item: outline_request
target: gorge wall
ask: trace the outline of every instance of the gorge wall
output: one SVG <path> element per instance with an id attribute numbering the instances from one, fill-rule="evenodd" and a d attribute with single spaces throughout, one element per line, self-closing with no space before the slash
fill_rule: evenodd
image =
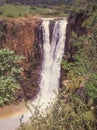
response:
<path id="1" fill-rule="evenodd" d="M 23 55 L 25 58 L 24 62 L 21 63 L 21 65 L 24 69 L 24 72 L 21 74 L 23 78 L 21 81 L 19 81 L 22 87 L 22 89 L 17 92 L 16 96 L 16 100 L 20 100 L 24 98 L 26 99 L 30 99 L 31 97 L 35 96 L 38 90 L 38 80 L 40 67 L 41 61 L 41 56 L 38 41 L 38 33 L 39 27 L 41 23 L 41 20 L 33 18 L 22 18 L 20 19 L 7 19 L 0 20 L 0 48 L 6 48 L 4 47 L 10 48 L 10 49 L 15 51 L 17 55 Z"/>
<path id="2" fill-rule="evenodd" d="M 70 12 L 68 19 L 67 32 L 66 44 L 65 53 L 69 52 L 71 56 L 71 60 L 72 60 L 72 56 L 75 52 L 75 49 L 72 44 L 70 40 L 72 35 L 72 32 L 74 32 L 78 37 L 83 35 L 86 34 L 87 34 L 87 29 L 86 28 L 82 26 L 84 21 L 85 21 L 86 17 L 86 15 L 82 12 L 72 12 L 74 11 Z"/>
<path id="3" fill-rule="evenodd" d="M 82 26 L 84 21 L 85 21 L 86 17 L 84 13 L 82 12 L 75 12 L 71 11 L 68 17 L 68 21 L 66 33 L 66 40 L 64 53 L 64 57 L 63 57 L 64 59 L 70 61 L 68 62 L 74 61 L 73 56 L 76 52 L 76 49 L 71 41 L 72 33 L 73 31 L 78 37 L 88 33 L 88 30 L 84 27 Z M 66 79 L 66 73 L 64 69 L 62 67 L 61 72 L 61 84 L 63 80 Z M 69 53 L 69 57 L 68 55 Z"/>

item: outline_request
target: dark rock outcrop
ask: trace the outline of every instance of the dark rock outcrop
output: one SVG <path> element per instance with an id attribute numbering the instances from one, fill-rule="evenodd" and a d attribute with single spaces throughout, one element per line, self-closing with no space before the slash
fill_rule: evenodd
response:
<path id="1" fill-rule="evenodd" d="M 86 18 L 86 15 L 82 12 L 76 13 L 78 12 L 70 12 L 68 19 L 68 21 L 66 33 L 66 39 L 65 48 L 64 55 L 63 59 L 68 60 L 70 62 L 74 62 L 73 56 L 76 52 L 77 49 L 75 48 L 71 41 L 72 33 L 72 32 L 76 34 L 78 37 L 83 35 L 86 34 L 87 34 L 87 29 L 84 27 L 82 25 Z M 66 72 L 67 74 L 66 69 L 65 71 L 62 67 L 61 72 L 61 83 L 62 81 L 62 80 L 66 79 Z M 69 52 L 69 56 L 68 54 Z M 60 86 L 62 86 L 61 84 Z"/>
<path id="2" fill-rule="evenodd" d="M 68 19 L 67 32 L 66 42 L 65 53 L 69 52 L 71 54 L 71 58 L 75 50 L 71 42 L 70 41 L 72 33 L 72 32 L 76 33 L 76 34 L 78 37 L 83 35 L 86 34 L 87 31 L 86 28 L 85 28 L 82 26 L 83 22 L 86 18 L 86 15 L 82 12 L 78 13 L 72 12 L 71 11 Z"/>

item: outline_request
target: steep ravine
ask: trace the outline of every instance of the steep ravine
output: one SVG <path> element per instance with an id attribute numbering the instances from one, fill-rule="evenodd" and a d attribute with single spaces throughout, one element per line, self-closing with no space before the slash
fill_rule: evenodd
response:
<path id="1" fill-rule="evenodd" d="M 23 98 L 26 99 L 30 99 L 34 97 L 37 93 L 39 89 L 38 87 L 41 63 L 42 59 L 41 49 L 42 50 L 41 46 L 40 46 L 42 42 L 42 35 L 38 35 L 43 33 L 41 33 L 41 28 L 40 26 L 42 21 L 40 20 L 42 19 L 34 18 L 19 18 L 17 19 L 6 19 L 0 20 L 0 48 L 4 48 L 7 47 L 16 52 L 17 54 L 25 56 L 25 61 L 21 63 L 21 67 L 22 65 L 24 69 L 24 71 L 22 74 L 23 80 L 20 81 L 20 82 L 22 89 L 21 88 L 18 92 L 17 90 L 16 99 L 17 101 L 21 101 Z M 86 29 L 82 27 L 82 24 L 85 18 L 84 14 L 83 13 L 79 13 L 75 14 L 76 13 L 71 12 L 68 19 L 67 31 L 66 32 L 66 37 L 65 54 L 69 52 L 71 55 L 71 59 L 74 52 L 75 51 L 72 44 L 70 43 L 70 39 L 72 31 L 76 33 L 78 36 L 86 33 Z M 65 76 L 64 78 L 65 73 L 63 69 L 61 72 L 61 81 L 65 78 Z M 50 25 L 51 26 L 50 35 L 51 38 L 54 22 L 53 21 Z M 66 55 L 64 55 L 64 58 L 66 58 Z"/>

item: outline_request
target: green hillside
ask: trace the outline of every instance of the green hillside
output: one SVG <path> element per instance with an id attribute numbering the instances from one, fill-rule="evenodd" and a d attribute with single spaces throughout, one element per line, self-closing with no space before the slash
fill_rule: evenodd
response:
<path id="1" fill-rule="evenodd" d="M 46 8 L 34 6 L 24 5 L 17 5 L 9 4 L 5 4 L 1 6 L 0 7 L 0 17 L 8 17 L 15 18 L 23 16 L 27 17 L 29 15 L 33 16 L 48 17 L 58 17 L 62 16 L 62 17 L 66 16 L 66 14 L 64 10 L 66 9 L 67 11 L 67 9 L 66 5 L 57 6 L 53 6 L 50 8 L 48 7 Z"/>

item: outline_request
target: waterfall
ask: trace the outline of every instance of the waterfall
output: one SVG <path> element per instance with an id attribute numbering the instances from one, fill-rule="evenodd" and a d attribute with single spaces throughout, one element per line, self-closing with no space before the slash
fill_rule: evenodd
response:
<path id="1" fill-rule="evenodd" d="M 56 97 L 56 94 L 58 94 L 58 88 L 59 86 L 61 62 L 64 51 L 66 35 L 66 29 L 67 23 L 66 19 L 60 19 L 62 20 L 55 19 L 57 20 L 51 19 L 43 19 L 42 26 L 41 24 L 43 35 L 43 56 L 42 67 L 40 77 L 40 82 L 39 84 L 40 90 L 35 99 L 30 102 L 29 105 L 29 106 L 32 111 L 32 113 L 24 111 L 23 118 L 23 122 L 24 122 L 28 121 L 29 117 L 31 117 L 34 110 L 31 104 L 32 104 L 35 106 L 39 106 L 39 110 L 41 111 L 46 110 L 47 106 L 50 107 L 50 103 L 54 101 Z M 8 118 L 9 119 L 0 120 L 0 129 L 5 130 L 15 130 L 20 126 L 20 122 L 21 114 L 18 114 L 18 115 Z M 53 20 L 55 21 L 54 27 L 53 29 L 52 36 L 51 38 L 50 29 L 50 25 Z"/>
<path id="2" fill-rule="evenodd" d="M 47 19 L 44 19 L 41 26 L 42 26 L 43 38 L 43 59 L 42 63 L 41 78 L 39 86 L 40 86 L 40 91 L 38 95 L 33 103 L 34 105 L 38 105 L 37 104 L 41 106 L 40 109 L 45 110 L 49 103 L 53 102 L 58 92 L 59 83 L 60 75 L 61 62 L 64 52 L 65 43 L 66 35 L 66 31 L 67 21 L 65 19 L 61 20 L 55 20 L 54 28 L 53 31 L 51 41 L 50 38 L 50 33 L 49 29 L 51 20 Z"/>

